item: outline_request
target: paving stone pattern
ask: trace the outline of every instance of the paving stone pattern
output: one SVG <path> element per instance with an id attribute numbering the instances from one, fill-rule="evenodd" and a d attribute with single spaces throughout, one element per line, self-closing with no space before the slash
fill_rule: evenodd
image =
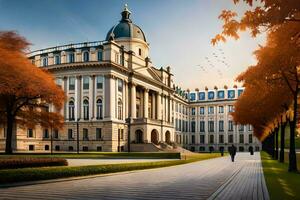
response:
<path id="1" fill-rule="evenodd" d="M 237 153 L 236 162 L 232 163 L 229 157 L 225 157 L 208 160 L 182 165 L 156 169 L 138 171 L 101 177 L 95 177 L 86 179 L 22 186 L 6 188 L 0 188 L 0 199 L 51 199 L 55 200 L 66 199 L 161 199 L 167 200 L 172 199 L 227 199 L 269 199 L 268 192 L 266 188 L 261 166 L 260 158 L 260 154 L 256 153 L 252 156 L 247 153 Z"/>

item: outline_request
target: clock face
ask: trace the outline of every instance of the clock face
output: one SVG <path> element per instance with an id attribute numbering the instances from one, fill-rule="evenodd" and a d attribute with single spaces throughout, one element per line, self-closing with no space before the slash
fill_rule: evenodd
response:
<path id="1" fill-rule="evenodd" d="M 208 98 L 210 99 L 214 99 L 214 92 L 208 92 Z"/>
<path id="2" fill-rule="evenodd" d="M 224 97 L 224 91 L 218 91 L 218 97 L 219 99 L 223 99 Z"/>
<path id="3" fill-rule="evenodd" d="M 199 95 L 199 100 L 205 100 L 205 93 L 204 92 L 200 92 Z"/>
<path id="4" fill-rule="evenodd" d="M 235 91 L 233 90 L 229 90 L 228 93 L 228 98 L 234 98 L 235 96 Z"/>

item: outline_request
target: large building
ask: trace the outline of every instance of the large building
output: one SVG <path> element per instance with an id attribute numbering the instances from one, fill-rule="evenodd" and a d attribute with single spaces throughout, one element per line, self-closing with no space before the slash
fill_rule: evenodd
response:
<path id="1" fill-rule="evenodd" d="M 18 151 L 29 151 L 46 152 L 51 150 L 58 151 L 157 151 L 162 146 L 166 147 L 176 143 L 192 151 L 214 151 L 222 148 L 226 150 L 229 145 L 236 144 L 241 152 L 250 148 L 260 149 L 260 144 L 257 139 L 252 136 L 251 126 L 235 126 L 229 113 L 233 110 L 233 103 L 241 93 L 241 88 L 205 90 L 206 91 L 185 92 L 173 83 L 173 75 L 170 67 L 162 68 L 155 67 L 149 57 L 149 46 L 144 33 L 140 27 L 134 24 L 130 18 L 130 12 L 125 5 L 120 22 L 112 27 L 108 32 L 105 41 L 88 42 L 54 47 L 31 52 L 27 57 L 37 66 L 48 70 L 55 76 L 57 84 L 64 90 L 67 97 L 64 107 L 60 112 L 65 117 L 65 127 L 61 130 L 50 130 L 37 126 L 33 129 L 22 129 L 16 126 L 16 142 L 13 148 Z M 3 151 L 5 144 L 5 128 L 1 127 L 0 132 L 0 147 Z"/>

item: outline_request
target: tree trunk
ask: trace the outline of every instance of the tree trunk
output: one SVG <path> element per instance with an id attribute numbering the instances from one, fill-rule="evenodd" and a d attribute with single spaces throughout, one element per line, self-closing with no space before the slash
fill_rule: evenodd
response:
<path id="1" fill-rule="evenodd" d="M 280 147 L 280 156 L 279 161 L 282 163 L 284 163 L 284 157 L 285 141 L 285 132 L 286 122 L 285 122 L 281 124 L 281 132 L 280 130 L 281 134 L 280 135 L 281 139 L 280 144 L 281 142 Z"/>
<path id="2" fill-rule="evenodd" d="M 9 112 L 7 115 L 7 128 L 6 139 L 6 143 L 5 154 L 11 154 L 13 153 L 12 144 L 13 127 L 14 125 L 14 118 Z"/>
<path id="3" fill-rule="evenodd" d="M 274 157 L 277 161 L 278 159 L 278 155 L 279 149 L 278 140 L 279 128 L 276 128 L 275 131 L 275 157 Z"/>
<path id="4" fill-rule="evenodd" d="M 275 159 L 275 136 L 274 138 L 275 133 L 273 131 L 271 134 L 271 141 L 270 139 L 271 144 L 271 146 L 270 144 L 272 158 Z"/>
<path id="5" fill-rule="evenodd" d="M 294 96 L 294 103 L 293 107 L 294 111 L 293 121 L 291 121 L 290 126 L 290 140 L 289 157 L 289 164 L 288 171 L 291 172 L 297 172 L 297 162 L 296 158 L 295 143 L 295 131 L 297 123 L 297 112 L 298 110 L 297 99 L 298 92 L 296 92 L 297 95 Z"/>

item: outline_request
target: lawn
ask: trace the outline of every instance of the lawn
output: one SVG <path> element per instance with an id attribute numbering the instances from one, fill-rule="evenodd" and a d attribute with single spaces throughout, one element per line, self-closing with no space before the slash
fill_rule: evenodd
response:
<path id="1" fill-rule="evenodd" d="M 201 153 L 197 154 L 186 155 L 180 160 L 163 161 L 153 162 L 137 163 L 115 164 L 95 165 L 91 166 L 69 167 L 50 167 L 32 168 L 14 169 L 4 170 L 0 170 L 0 184 L 4 184 L 16 182 L 53 179 L 80 176 L 111 173 L 129 171 L 147 169 L 154 168 L 165 167 L 189 163 L 213 158 L 220 157 L 220 153 Z"/>
<path id="2" fill-rule="evenodd" d="M 261 156 L 262 160 L 264 174 L 268 190 L 270 195 L 270 199 L 277 199 L 284 200 L 295 199 L 299 199 L 300 195 L 299 184 L 300 186 L 300 173 L 289 173 L 288 170 L 288 164 L 284 163 L 279 163 L 278 161 L 274 160 L 265 152 L 261 152 Z"/>
<path id="3" fill-rule="evenodd" d="M 80 159 L 84 158 L 95 159 L 120 159 L 124 158 L 128 159 L 132 158 L 157 159 L 155 158 L 164 159 L 179 159 L 180 157 L 180 153 L 175 153 L 155 152 L 151 153 L 139 152 L 129 152 L 131 153 L 125 152 L 88 152 L 86 153 L 79 153 L 81 154 L 73 153 L 55 153 L 51 155 L 52 154 L 40 153 L 18 153 L 11 155 L 0 154 L 0 158 L 6 158 L 27 157 L 37 157 L 42 158 L 46 157 L 61 158 L 70 158 L 74 159 L 78 158 Z"/>

